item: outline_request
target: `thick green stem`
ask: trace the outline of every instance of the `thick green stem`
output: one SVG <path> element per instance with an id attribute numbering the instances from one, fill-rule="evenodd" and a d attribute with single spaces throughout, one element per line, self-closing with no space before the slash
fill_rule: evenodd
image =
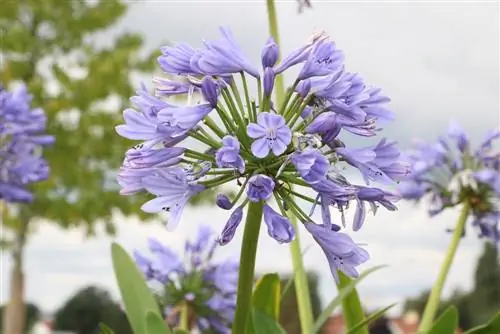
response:
<path id="1" fill-rule="evenodd" d="M 468 203 L 464 203 L 460 216 L 454 230 L 451 242 L 448 249 L 437 279 L 433 287 L 425 308 L 419 328 L 418 333 L 427 333 L 431 328 L 440 303 L 442 290 L 444 285 L 450 268 L 460 240 L 463 234 L 464 229 L 469 213 L 470 208 Z"/>
<path id="2" fill-rule="evenodd" d="M 296 231 L 296 237 L 294 241 L 292 241 L 290 246 L 294 273 L 294 281 L 297 299 L 301 329 L 301 333 L 309 333 L 309 332 L 313 325 L 313 321 L 312 306 L 310 300 L 310 296 L 307 276 L 304 269 L 302 255 L 300 249 L 300 241 L 298 237 L 299 232 L 297 228 L 296 217 L 291 215 L 290 219 Z M 278 29 L 276 10 L 274 0 L 267 0 L 268 21 L 271 35 L 279 47 L 280 41 Z M 276 109 L 277 107 L 278 111 L 285 102 L 284 99 L 285 92 L 283 79 L 283 75 L 277 75 L 275 80 Z"/>
<path id="3" fill-rule="evenodd" d="M 232 333 L 244 333 L 247 319 L 251 311 L 251 304 L 252 290 L 254 282 L 254 275 L 256 254 L 258 241 L 263 209 L 263 202 L 255 203 L 251 201 L 248 207 L 241 250 L 240 261 L 240 267 L 238 283 L 237 300 Z"/>
<path id="4" fill-rule="evenodd" d="M 346 324 L 346 331 L 352 328 L 361 322 L 365 319 L 365 314 L 358 294 L 356 289 L 353 289 L 342 301 L 342 307 L 344 320 Z M 338 289 L 339 291 L 351 283 L 353 280 L 338 270 L 339 280 Z M 355 334 L 370 334 L 366 325 L 357 330 Z"/>
<path id="5" fill-rule="evenodd" d="M 182 304 L 180 306 L 180 318 L 179 329 L 186 332 L 186 333 L 189 332 L 189 307 L 187 303 L 188 302 L 182 302 Z"/>

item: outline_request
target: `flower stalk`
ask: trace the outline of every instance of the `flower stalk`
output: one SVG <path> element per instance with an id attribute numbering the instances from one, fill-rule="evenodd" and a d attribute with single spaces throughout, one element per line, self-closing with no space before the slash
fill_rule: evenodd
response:
<path id="1" fill-rule="evenodd" d="M 437 279 L 432 289 L 422 317 L 418 332 L 421 333 L 427 333 L 431 328 L 440 303 L 441 296 L 443 288 L 459 243 L 464 232 L 465 224 L 469 215 L 470 207 L 466 201 L 463 205 L 461 212 L 454 230 L 451 242 L 448 249 Z"/>
<path id="2" fill-rule="evenodd" d="M 251 299 L 254 280 L 255 261 L 259 234 L 263 210 L 263 202 L 250 202 L 248 208 L 241 250 L 240 261 L 240 267 L 238 283 L 237 297 L 237 301 L 232 332 L 235 333 L 244 333 L 247 319 L 251 311 Z"/>
<path id="3" fill-rule="evenodd" d="M 292 259 L 294 274 L 294 281 L 302 333 L 307 333 L 312 328 L 313 322 L 312 305 L 310 299 L 310 295 L 307 276 L 304 268 L 300 244 L 299 233 L 296 233 L 295 238 L 290 245 L 290 250 Z M 285 112 L 285 107 L 288 103 L 299 81 L 295 81 L 293 88 L 289 90 L 288 95 L 284 98 L 285 93 L 283 75 L 278 75 L 275 80 L 275 93 L 277 105 L 283 107 L 282 113 Z M 279 47 L 280 41 L 278 28 L 277 15 L 274 0 L 267 0 L 267 8 L 270 33 Z M 298 228 L 296 216 L 292 214 L 290 217 L 290 222 L 295 230 L 298 231 Z"/>

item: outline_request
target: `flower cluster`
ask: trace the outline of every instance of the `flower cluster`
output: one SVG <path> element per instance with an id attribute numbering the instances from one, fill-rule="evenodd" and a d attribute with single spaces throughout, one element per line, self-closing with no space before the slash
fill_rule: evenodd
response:
<path id="1" fill-rule="evenodd" d="M 0 199 L 10 202 L 29 202 L 33 201 L 33 194 L 25 187 L 29 184 L 47 179 L 49 175 L 49 166 L 41 156 L 40 151 L 42 146 L 54 143 L 54 136 L 44 135 L 47 119 L 42 109 L 31 109 L 31 102 L 32 98 L 28 93 L 26 87 L 23 85 L 14 92 L 10 92 L 0 86 Z"/>
<path id="2" fill-rule="evenodd" d="M 134 253 L 135 261 L 147 280 L 162 285 L 157 294 L 160 305 L 164 308 L 166 318 L 171 326 L 179 325 L 180 310 L 183 306 L 187 306 L 190 327 L 196 327 L 203 332 L 230 333 L 229 329 L 233 320 L 236 301 L 236 294 L 239 263 L 233 259 L 218 263 L 213 261 L 213 256 L 217 243 L 210 228 L 201 225 L 196 241 L 185 243 L 184 261 L 172 251 L 153 238 L 149 238 L 149 249 L 154 255 L 154 259 L 149 259 L 138 252 Z"/>
<path id="3" fill-rule="evenodd" d="M 480 236 L 486 237 L 497 243 L 500 242 L 500 152 L 494 150 L 493 141 L 500 138 L 500 130 L 490 131 L 477 149 L 473 150 L 469 139 L 464 131 L 458 124 L 453 122 L 446 133 L 433 143 L 417 142 L 414 149 L 408 152 L 408 158 L 412 165 L 412 177 L 400 184 L 400 192 L 403 198 L 413 200 L 419 200 L 426 195 L 430 195 L 429 215 L 436 215 L 446 208 L 466 203 L 470 207 L 472 214 L 472 225 L 479 228 Z"/>
<path id="4" fill-rule="evenodd" d="M 375 145 L 361 148 L 347 147 L 340 137 L 344 131 L 362 137 L 375 137 L 380 130 L 379 122 L 393 119 L 394 114 L 385 108 L 389 98 L 381 94 L 380 89 L 367 86 L 359 75 L 345 70 L 344 55 L 325 33 L 315 34 L 305 45 L 294 50 L 279 63 L 279 47 L 270 37 L 261 52 L 261 72 L 251 64 L 229 30 L 222 27 L 220 40 L 204 41 L 205 49 L 196 49 L 186 44 L 164 47 L 158 60 L 163 72 L 180 80 L 155 78 L 156 94 L 151 96 L 143 87 L 132 100 L 140 110 L 124 110 L 125 123 L 115 128 L 122 137 L 144 141 L 127 152 L 119 176 L 122 194 L 129 195 L 145 190 L 157 197 L 142 205 L 145 212 L 170 211 L 169 229 L 179 224 L 183 208 L 191 197 L 207 189 L 232 182 L 240 188 L 234 199 L 221 192 L 215 201 L 220 208 L 233 211 L 219 238 L 220 245 L 230 242 L 243 217 L 244 208 L 251 202 L 263 204 L 263 216 L 269 235 L 281 243 L 293 241 L 296 232 L 289 219 L 290 214 L 296 216 L 324 250 L 335 279 L 339 270 L 353 277 L 357 276 L 356 266 L 368 260 L 368 253 L 345 234 L 338 231 L 342 228 L 331 221 L 330 208 L 335 207 L 341 212 L 345 228 L 344 212 L 352 201 L 356 203 L 353 230 L 359 230 L 363 225 L 369 204 L 375 213 L 378 204 L 395 211 L 396 194 L 369 185 L 371 180 L 389 185 L 405 177 L 410 169 L 399 161 L 400 154 L 393 142 L 382 139 Z M 295 65 L 302 65 L 298 76 L 281 101 L 273 101 L 272 96 L 276 77 Z M 352 184 L 340 171 L 347 166 L 357 168 L 366 181 L 366 186 Z M 188 105 L 174 105 L 168 97 L 182 94 L 188 95 Z M 321 207 L 323 224 L 315 224 L 311 217 L 316 206 Z M 255 79 L 257 97 L 251 98 L 247 74 Z M 196 150 L 187 147 L 188 140 L 200 143 L 204 148 Z M 311 204 L 311 211 L 306 213 L 295 198 Z M 203 99 L 192 104 L 194 95 Z M 299 186 L 310 190 L 297 191 Z M 308 191 L 316 194 L 308 197 Z"/>

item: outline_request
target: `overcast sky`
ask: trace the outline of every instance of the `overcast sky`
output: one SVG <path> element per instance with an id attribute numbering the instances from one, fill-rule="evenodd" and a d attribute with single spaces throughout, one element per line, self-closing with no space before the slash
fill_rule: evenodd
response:
<path id="1" fill-rule="evenodd" d="M 384 134 L 406 146 L 415 138 L 433 139 L 446 128 L 451 118 L 459 121 L 477 142 L 486 130 L 499 125 L 499 7 L 493 3 L 395 2 L 342 2 L 312 0 L 313 8 L 298 15 L 296 1 L 280 1 L 277 6 L 284 53 L 304 43 L 315 30 L 326 30 L 345 53 L 348 69 L 363 75 L 369 83 L 381 87 L 392 99 L 392 108 L 398 115 L 397 121 L 389 126 Z M 380 212 L 376 217 L 369 217 L 362 231 L 350 234 L 358 241 L 366 244 L 372 258 L 363 269 L 386 263 L 389 267 L 374 274 L 359 287 L 364 302 L 369 309 L 400 301 L 406 296 L 415 295 L 432 284 L 450 237 L 445 231 L 457 219 L 457 212 L 450 210 L 433 219 L 427 218 L 425 208 L 402 202 L 397 213 Z M 155 48 L 167 41 L 183 41 L 199 46 L 201 38 L 216 38 L 219 25 L 229 25 L 249 57 L 257 63 L 261 48 L 268 36 L 264 1 L 163 1 L 147 1 L 134 5 L 119 26 L 101 37 L 103 43 L 125 29 L 143 33 L 148 48 Z M 87 241 L 80 231 L 63 232 L 46 224 L 41 226 L 30 241 L 26 252 L 27 298 L 48 311 L 55 310 L 75 289 L 88 284 L 101 284 L 117 295 L 109 254 L 110 238 L 102 236 Z M 186 237 L 193 236 L 200 223 L 212 224 L 216 232 L 221 230 L 227 218 L 227 212 L 212 207 L 199 207 L 186 210 L 183 222 L 174 233 L 166 232 L 160 224 L 144 226 L 131 219 L 120 219 L 117 241 L 128 249 L 145 249 L 147 236 L 155 235 L 176 249 L 181 249 Z M 474 265 L 483 245 L 470 232 L 461 244 L 445 290 L 446 295 L 456 287 L 467 288 L 471 287 Z M 279 245 L 262 230 L 257 261 L 257 270 L 287 272 L 292 269 L 287 245 Z M 335 285 L 331 278 L 326 260 L 312 239 L 301 231 L 303 247 L 312 244 L 305 256 L 306 267 L 321 274 L 320 291 L 324 303 L 336 295 Z M 241 241 L 242 227 L 231 244 L 218 250 L 219 257 L 238 254 Z M 1 302 L 6 300 L 9 259 L 2 254 Z"/>

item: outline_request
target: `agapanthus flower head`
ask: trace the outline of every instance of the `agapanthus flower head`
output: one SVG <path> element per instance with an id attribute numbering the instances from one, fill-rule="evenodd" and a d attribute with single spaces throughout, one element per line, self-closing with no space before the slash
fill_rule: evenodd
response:
<path id="1" fill-rule="evenodd" d="M 212 230 L 206 225 L 201 225 L 195 240 L 185 242 L 183 257 L 178 256 L 175 252 L 164 245 L 157 239 L 151 237 L 148 241 L 149 250 L 152 256 L 147 256 L 135 250 L 134 257 L 137 265 L 146 279 L 151 285 L 155 295 L 165 312 L 165 317 L 171 326 L 175 327 L 178 325 L 181 306 L 187 304 L 190 317 L 190 327 L 197 328 L 202 332 L 230 333 L 236 302 L 236 294 L 239 265 L 238 261 L 234 259 L 227 259 L 223 261 L 216 261 L 213 257 L 217 244 L 216 238 Z"/>
<path id="2" fill-rule="evenodd" d="M 32 109 L 31 104 L 32 98 L 29 94 L 25 85 L 21 85 L 17 90 L 10 92 L 0 86 L 0 199 L 9 202 L 29 202 L 33 200 L 33 196 L 28 188 L 29 184 L 45 180 L 49 177 L 49 167 L 46 161 L 41 157 L 42 146 L 52 144 L 55 138 L 44 133 L 46 127 L 47 119 L 42 109 Z"/>
<path id="3" fill-rule="evenodd" d="M 237 232 L 249 203 L 260 203 L 263 207 L 263 217 L 269 236 L 281 243 L 292 242 L 297 232 L 288 218 L 295 216 L 305 224 L 331 260 L 334 253 L 348 259 L 345 265 L 332 265 L 332 271 L 339 270 L 354 276 L 356 266 L 369 257 L 351 238 L 338 235 L 330 210 L 335 207 L 340 213 L 343 227 L 347 226 L 344 214 L 350 203 L 356 203 L 354 230 L 361 229 L 366 216 L 366 203 L 375 211 L 378 205 L 394 211 L 397 196 L 380 188 L 352 184 L 341 172 L 350 166 L 359 170 L 367 182 L 396 183 L 405 177 L 409 170 L 402 162 L 395 143 L 382 138 L 376 145 L 357 148 L 346 145 L 341 138 L 346 131 L 361 137 L 375 137 L 382 130 L 378 122 L 391 120 L 394 114 L 386 108 L 389 100 L 379 89 L 367 85 L 360 75 L 346 71 L 342 52 L 325 32 L 317 33 L 304 45 L 287 54 L 282 53 L 272 38 L 265 41 L 260 59 L 261 67 L 253 65 L 228 29 L 223 28 L 221 40 L 204 42 L 205 48 L 196 49 L 184 44 L 164 48 L 159 60 L 162 70 L 178 77 L 180 84 L 174 84 L 175 79 L 155 79 L 157 96 L 150 96 L 143 88 L 133 100 L 140 111 L 127 110 L 124 114 L 125 124 L 117 126 L 117 132 L 127 138 L 145 141 L 127 153 L 119 177 L 123 195 L 145 190 L 156 197 L 142 206 L 146 212 L 170 211 L 168 227 L 175 227 L 181 219 L 183 209 L 192 196 L 228 183 L 240 189 L 231 197 L 219 191 L 216 200 L 217 207 L 232 211 L 218 239 L 220 246 L 229 243 Z M 273 101 L 272 94 L 276 78 L 293 66 L 300 67 L 299 73 L 283 101 Z M 162 97 L 187 92 L 187 102 L 179 105 L 164 101 Z M 321 208 L 322 224 L 316 226 L 312 216 L 317 206 Z M 318 233 L 340 242 L 342 246 L 327 243 Z M 311 204 L 311 210 L 304 210 L 297 198 Z M 250 89 L 256 85 L 257 96 L 250 96 Z M 199 142 L 197 150 L 187 139 Z M 198 94 L 200 100 L 193 101 L 194 94 Z M 280 53 L 283 60 L 277 63 Z"/>
<path id="4" fill-rule="evenodd" d="M 467 204 L 471 211 L 470 218 L 472 225 L 478 227 L 480 237 L 486 237 L 496 243 L 500 243 L 500 151 L 494 147 L 493 143 L 496 139 L 500 139 L 500 130 L 494 130 L 488 133 L 478 148 L 473 149 L 469 139 L 465 132 L 456 122 L 452 122 L 447 132 L 434 143 L 417 142 L 414 148 L 407 153 L 408 159 L 412 165 L 411 177 L 400 185 L 399 192 L 403 198 L 418 201 L 425 197 L 429 199 L 429 215 L 435 215 L 447 208 Z"/>

